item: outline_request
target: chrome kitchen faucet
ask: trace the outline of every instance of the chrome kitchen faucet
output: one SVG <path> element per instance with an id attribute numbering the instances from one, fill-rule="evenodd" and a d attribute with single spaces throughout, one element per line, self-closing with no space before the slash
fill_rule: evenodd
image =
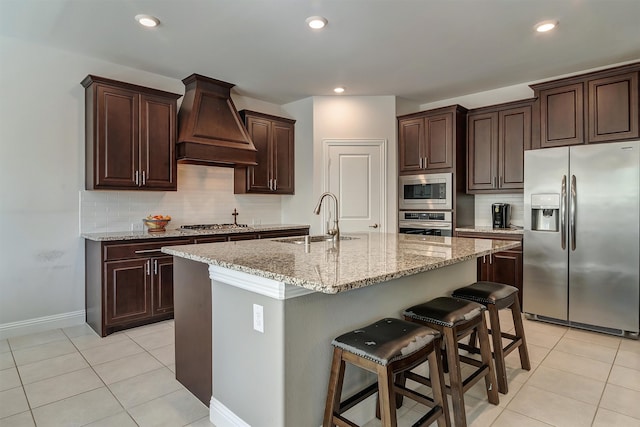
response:
<path id="1" fill-rule="evenodd" d="M 338 222 L 339 217 L 338 202 L 337 198 L 332 192 L 326 192 L 321 195 L 317 204 L 313 212 L 319 216 L 321 207 L 323 200 L 326 196 L 330 196 L 334 200 L 335 206 L 335 217 L 334 224 L 335 224 L 334 228 L 328 228 L 327 234 L 333 236 L 333 241 L 338 241 L 340 238 L 340 234 Z"/>

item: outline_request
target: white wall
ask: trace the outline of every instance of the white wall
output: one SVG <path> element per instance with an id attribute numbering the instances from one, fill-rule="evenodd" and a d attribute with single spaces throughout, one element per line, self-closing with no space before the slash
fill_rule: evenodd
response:
<path id="1" fill-rule="evenodd" d="M 324 181 L 322 167 L 322 144 L 324 139 L 387 139 L 387 195 L 388 199 L 387 210 L 387 229 L 393 231 L 397 228 L 397 151 L 396 98 L 391 96 L 346 96 L 324 96 L 313 98 L 313 149 L 314 157 L 313 199 L 315 203 L 322 192 L 322 186 Z M 319 216 L 314 216 L 311 224 L 313 233 L 320 233 L 324 231 Z M 309 209 L 313 209 L 314 202 Z"/>
<path id="2" fill-rule="evenodd" d="M 316 202 L 313 192 L 314 167 L 313 136 L 313 97 L 284 105 L 283 108 L 289 116 L 295 119 L 295 196 L 282 196 L 282 223 L 288 223 L 309 224 L 315 216 L 312 212 Z"/>
<path id="3" fill-rule="evenodd" d="M 391 231 L 397 228 L 397 157 L 396 98 L 389 96 L 325 96 L 309 98 L 282 106 L 296 121 L 296 196 L 283 199 L 283 222 L 302 223 L 311 224 L 311 234 L 320 234 L 325 231 L 320 218 L 312 213 L 322 190 L 323 177 L 322 172 L 322 140 L 327 139 L 387 139 L 387 160 L 388 194 L 387 225 Z"/>
<path id="4" fill-rule="evenodd" d="M 0 337 L 56 326 L 66 326 L 84 321 L 84 241 L 79 235 L 80 224 L 85 232 L 128 230 L 132 221 L 139 222 L 143 215 L 154 212 L 174 214 L 174 225 L 193 221 L 230 222 L 234 206 L 240 213 L 239 221 L 250 222 L 254 217 L 263 223 L 280 222 L 281 196 L 233 195 L 233 169 L 192 166 L 178 166 L 179 191 L 167 193 L 96 191 L 84 192 L 84 89 L 79 83 L 88 73 L 177 93 L 185 93 L 182 81 L 6 37 L 0 37 L 0 145 Z M 232 96 L 237 106 L 282 115 L 283 111 L 279 106 L 248 98 Z"/>

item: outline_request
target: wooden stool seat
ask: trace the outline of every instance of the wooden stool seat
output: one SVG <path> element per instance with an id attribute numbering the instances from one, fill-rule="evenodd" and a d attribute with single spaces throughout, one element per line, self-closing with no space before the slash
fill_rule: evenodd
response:
<path id="1" fill-rule="evenodd" d="M 455 426 L 460 427 L 466 426 L 466 414 L 464 404 L 464 393 L 480 380 L 484 378 L 489 402 L 497 405 L 499 400 L 495 374 L 493 368 L 487 328 L 484 319 L 483 313 L 485 309 L 481 304 L 449 297 L 439 297 L 425 303 L 408 308 L 403 313 L 406 320 L 422 324 L 440 331 L 443 335 L 449 371 L 450 385 L 446 387 L 446 392 L 451 394 L 452 398 Z M 479 338 L 482 362 L 460 355 L 458 351 L 458 340 L 476 331 Z M 460 362 L 470 364 L 478 368 L 465 379 L 462 378 Z M 421 382 L 419 378 L 415 378 L 412 372 L 403 374 L 408 378 Z"/>
<path id="2" fill-rule="evenodd" d="M 493 346 L 493 354 L 495 362 L 499 393 L 508 394 L 508 385 L 505 361 L 505 357 L 518 347 L 522 370 L 531 370 L 518 295 L 518 289 L 509 285 L 494 282 L 480 281 L 453 291 L 452 297 L 477 302 L 488 308 L 490 324 L 489 332 L 492 336 Z M 502 332 L 498 311 L 507 308 L 511 310 L 516 335 Z M 475 338 L 472 334 L 469 350 L 477 352 L 475 348 Z M 503 348 L 502 337 L 511 341 Z"/>
<path id="3" fill-rule="evenodd" d="M 407 397 L 431 408 L 414 426 L 426 426 L 436 421 L 439 427 L 450 426 L 440 354 L 441 338 L 439 331 L 413 323 L 398 319 L 386 318 L 365 327 L 344 334 L 334 339 L 332 343 L 334 347 L 323 425 L 324 427 L 337 426 L 356 426 L 340 414 L 378 391 L 378 410 L 383 426 L 395 427 L 397 425 L 396 410 L 401 404 L 401 396 Z M 407 388 L 397 380 L 403 372 L 414 368 L 428 361 L 430 372 L 440 373 L 432 378 L 433 399 Z M 341 397 L 346 362 L 376 374 L 378 378 L 377 383 L 372 384 L 342 402 Z"/>

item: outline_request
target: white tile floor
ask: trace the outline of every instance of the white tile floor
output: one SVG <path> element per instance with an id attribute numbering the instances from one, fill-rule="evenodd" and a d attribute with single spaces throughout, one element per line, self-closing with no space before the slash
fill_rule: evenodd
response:
<path id="1" fill-rule="evenodd" d="M 177 426 L 213 426 L 208 420 L 208 409 L 175 380 L 173 320 L 112 334 L 106 338 L 100 338 L 86 325 L 0 340 L 0 426 Z M 529 372 L 520 369 L 517 351 L 508 356 L 510 393 L 500 396 L 500 404 L 496 406 L 487 403 L 482 381 L 464 395 L 469 426 L 640 426 L 640 342 L 611 336 L 532 321 L 524 321 L 532 366 Z M 400 410 L 399 426 L 408 426 L 422 415 L 409 401 Z M 503 328 L 509 330 L 513 326 L 507 312 L 501 312 Z M 380 426 L 379 421 L 373 420 L 366 427 Z"/>
<path id="2" fill-rule="evenodd" d="M 173 320 L 119 332 L 102 339 L 86 325 L 49 331 L 0 341 L 0 426 L 99 426 L 103 427 L 150 426 L 212 426 L 208 419 L 209 409 L 184 388 L 175 378 Z"/>

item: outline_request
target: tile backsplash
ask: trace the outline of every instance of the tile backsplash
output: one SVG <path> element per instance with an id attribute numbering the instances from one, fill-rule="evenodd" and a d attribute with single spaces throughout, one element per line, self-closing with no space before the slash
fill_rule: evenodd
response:
<path id="1" fill-rule="evenodd" d="M 239 214 L 237 218 L 238 223 L 253 224 L 272 224 L 281 222 L 281 195 L 234 195 L 233 190 L 234 181 L 232 168 L 178 164 L 178 191 L 174 192 L 82 190 L 79 195 L 80 223 L 80 233 L 116 231 L 130 231 L 133 224 L 142 225 L 142 219 L 150 214 L 158 214 L 171 215 L 172 219 L 169 228 L 175 228 L 185 224 L 212 223 L 233 223 L 232 211 L 236 208 Z"/>
<path id="2" fill-rule="evenodd" d="M 507 203 L 511 205 L 511 225 L 522 226 L 524 225 L 524 195 L 521 193 L 515 193 L 511 194 L 475 194 L 475 226 L 492 226 L 491 205 L 494 203 Z"/>

